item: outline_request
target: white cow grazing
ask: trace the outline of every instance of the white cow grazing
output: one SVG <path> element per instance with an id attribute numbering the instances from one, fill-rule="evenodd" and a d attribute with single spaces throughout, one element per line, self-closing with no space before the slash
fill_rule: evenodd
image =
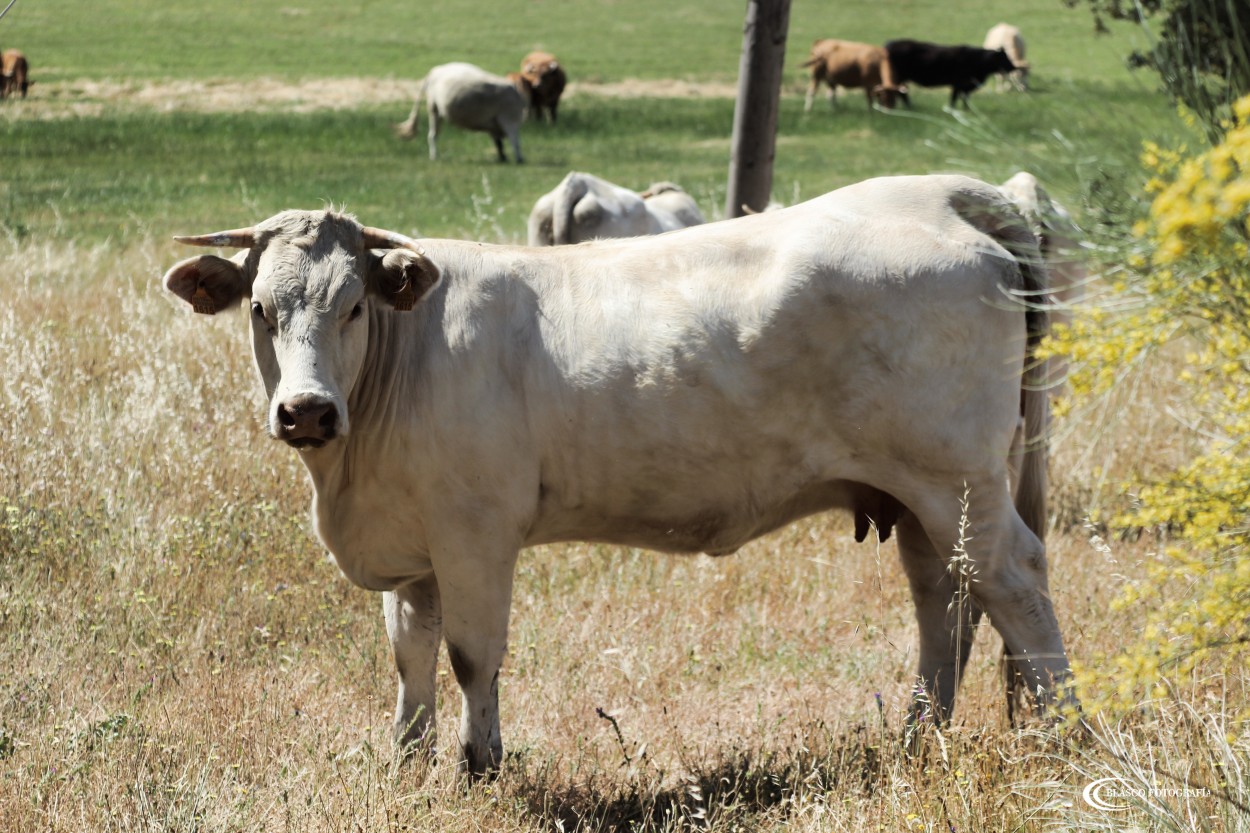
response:
<path id="1" fill-rule="evenodd" d="M 1069 666 L 1048 590 L 1045 550 L 1045 447 L 1029 446 L 1015 503 L 1007 488 L 1007 456 L 1022 404 L 1033 437 L 1045 423 L 1046 396 L 1021 380 L 1045 323 L 1045 311 L 1012 303 L 1012 293 L 1044 289 L 1035 238 L 997 189 L 962 176 L 873 179 L 792 207 L 661 235 L 541 249 L 448 240 L 413 241 L 325 211 L 286 211 L 247 229 L 179 239 L 194 245 L 242 247 L 232 260 L 206 254 L 176 263 L 163 278 L 168 289 L 201 312 L 214 313 L 249 298 L 254 356 L 269 398 L 267 424 L 272 435 L 297 449 L 312 478 L 315 530 L 348 578 L 381 592 L 399 680 L 394 729 L 405 749 L 433 743 L 438 642 L 442 637 L 463 696 L 458 751 L 470 773 L 489 772 L 502 762 L 497 681 L 506 646 L 514 567 L 523 546 L 571 540 L 599 541 L 672 552 L 725 554 L 800 517 L 839 506 L 875 522 L 882 535 L 895 526 L 920 625 L 919 673 L 937 718 L 949 716 L 975 625 L 985 610 L 1044 703 L 1068 695 Z M 975 576 L 966 605 L 946 563 L 960 540 Z"/>
<path id="2" fill-rule="evenodd" d="M 500 162 L 507 161 L 503 145 L 504 137 L 510 141 L 517 164 L 523 161 L 520 145 L 520 128 L 529 104 L 509 79 L 491 74 L 476 66 L 466 63 L 449 63 L 432 68 L 423 80 L 410 115 L 406 121 L 396 125 L 396 133 L 405 138 L 412 138 L 416 132 L 422 97 L 426 97 L 429 120 L 428 140 L 430 160 L 437 159 L 437 140 L 443 120 L 464 129 L 489 133 L 494 141 Z"/>
<path id="3" fill-rule="evenodd" d="M 655 183 L 641 194 L 588 173 L 569 172 L 557 187 L 537 200 L 528 220 L 528 242 L 530 246 L 546 246 L 570 244 L 596 239 L 642 236 L 702 224 L 706 221 L 693 198 L 678 186 L 670 182 Z"/>
<path id="4" fill-rule="evenodd" d="M 1029 63 L 1026 59 L 1026 46 L 1019 29 L 1011 24 L 998 23 L 988 31 L 984 41 L 983 48 L 992 50 L 1003 49 L 1016 67 L 1009 73 L 999 73 L 996 77 L 996 90 L 1003 93 L 1009 85 L 1022 92 L 1028 90 Z"/>

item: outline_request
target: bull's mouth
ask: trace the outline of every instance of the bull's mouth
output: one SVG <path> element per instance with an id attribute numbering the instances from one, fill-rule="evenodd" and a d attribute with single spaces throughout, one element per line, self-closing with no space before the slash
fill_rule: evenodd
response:
<path id="1" fill-rule="evenodd" d="M 307 437 L 284 440 L 290 446 L 298 450 L 314 449 L 324 447 L 331 438 L 322 439 Z"/>

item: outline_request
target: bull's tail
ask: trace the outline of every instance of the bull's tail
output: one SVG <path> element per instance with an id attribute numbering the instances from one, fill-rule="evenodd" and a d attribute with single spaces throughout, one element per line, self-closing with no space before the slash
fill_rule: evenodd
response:
<path id="1" fill-rule="evenodd" d="M 809 69 L 824 62 L 829 51 L 826 39 L 820 38 L 816 38 L 813 42 L 808 58 L 801 64 L 802 68 Z"/>
<path id="2" fill-rule="evenodd" d="M 404 139 L 412 139 L 417 132 L 421 103 L 426 91 L 428 76 L 421 83 L 414 101 L 414 105 L 408 118 L 403 122 L 396 124 L 394 128 L 397 135 Z"/>
<path id="3" fill-rule="evenodd" d="M 1024 305 L 1027 333 L 1020 396 L 1020 420 L 1011 452 L 1011 468 L 1015 474 L 1015 504 L 1018 514 L 1038 539 L 1044 541 L 1047 523 L 1049 399 L 1047 363 L 1039 357 L 1039 346 L 1049 330 L 1049 276 L 1038 240 L 1027 222 L 1014 208 L 1004 201 L 994 210 L 1007 212 L 993 235 L 1014 256 L 1022 278 L 1019 301 Z"/>
<path id="4" fill-rule="evenodd" d="M 1038 349 L 1049 328 L 1049 277 L 1038 239 L 1023 216 L 997 189 L 979 182 L 976 188 L 960 192 L 956 208 L 964 218 L 1000 243 L 1014 257 L 1022 279 L 1017 298 L 1011 302 L 1024 305 L 1027 333 L 1026 347 L 1021 379 L 1020 418 L 1010 463 L 1015 487 L 1015 504 L 1017 511 L 1028 527 L 1039 539 L 1044 540 L 1047 514 L 1047 475 L 1049 400 L 1047 366 L 1038 357 Z"/>
<path id="5" fill-rule="evenodd" d="M 1015 499 L 1017 511 L 1028 527 L 1040 540 L 1044 540 L 1047 515 L 1047 474 L 1049 411 L 1049 388 L 1046 362 L 1038 358 L 1038 350 L 1049 329 L 1049 317 L 1046 307 L 1048 296 L 1048 274 L 1035 243 L 1028 253 L 1016 255 L 1023 274 L 1026 309 L 1027 338 L 1021 397 L 1022 425 L 1022 439 Z"/>
<path id="6" fill-rule="evenodd" d="M 559 185 L 553 205 L 552 224 L 553 245 L 564 245 L 572 242 L 571 237 L 573 224 L 572 217 L 575 206 L 587 194 L 589 187 L 587 180 L 577 172 L 570 172 Z"/>

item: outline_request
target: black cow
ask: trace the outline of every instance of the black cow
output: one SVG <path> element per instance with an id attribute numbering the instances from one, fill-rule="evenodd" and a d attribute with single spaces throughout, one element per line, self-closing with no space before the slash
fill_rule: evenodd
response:
<path id="1" fill-rule="evenodd" d="M 961 97 L 967 107 L 969 94 L 983 84 L 990 75 L 1014 70 L 1015 66 L 1003 49 L 991 50 L 965 45 L 947 46 L 907 39 L 888 41 L 885 45 L 891 67 L 894 85 L 912 82 L 927 87 L 951 86 L 950 106 L 955 107 Z"/>

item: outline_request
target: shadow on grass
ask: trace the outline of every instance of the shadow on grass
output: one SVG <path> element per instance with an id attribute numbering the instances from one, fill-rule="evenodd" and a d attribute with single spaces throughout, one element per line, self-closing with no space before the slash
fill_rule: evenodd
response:
<path id="1" fill-rule="evenodd" d="M 718 753 L 711 761 L 684 764 L 685 775 L 667 773 L 643 761 L 630 764 L 625 775 L 603 771 L 579 784 L 571 785 L 548 765 L 525 773 L 515 783 L 515 793 L 536 818 L 558 830 L 612 833 L 719 827 L 766 814 L 776 820 L 802 808 L 810 799 L 822 803 L 828 793 L 871 795 L 881 783 L 883 745 L 887 755 L 898 754 L 898 739 L 862 725 L 842 734 L 823 749 L 803 748 L 775 751 L 737 749 Z"/>

